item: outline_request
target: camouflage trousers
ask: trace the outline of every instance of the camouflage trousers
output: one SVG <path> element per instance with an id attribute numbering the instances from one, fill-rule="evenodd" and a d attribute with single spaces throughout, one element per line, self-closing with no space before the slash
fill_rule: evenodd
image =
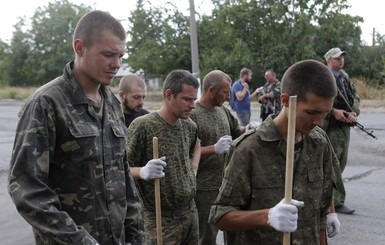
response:
<path id="1" fill-rule="evenodd" d="M 219 191 L 218 190 L 204 191 L 200 191 L 198 190 L 194 199 L 196 203 L 198 211 L 199 219 L 199 245 L 216 245 L 216 238 L 218 233 L 218 229 L 216 225 L 208 223 L 208 220 L 211 206 L 213 205 Z"/>
<path id="2" fill-rule="evenodd" d="M 194 201 L 192 201 L 189 207 L 184 208 L 177 210 L 167 211 L 163 210 L 161 211 L 162 219 L 162 238 L 163 244 L 172 245 L 197 245 L 199 237 L 198 220 L 198 215 L 196 206 Z M 147 245 L 157 245 L 156 219 L 156 213 L 153 211 L 144 211 L 144 226 L 146 242 Z"/>
<path id="3" fill-rule="evenodd" d="M 346 193 L 345 188 L 343 182 L 342 174 L 347 164 L 348 152 L 350 137 L 350 127 L 343 125 L 335 128 L 328 129 L 327 133 L 331 142 L 334 151 L 340 164 L 333 166 L 335 174 L 335 181 L 336 187 L 334 190 L 334 205 L 337 206 L 343 205 L 345 201 Z"/>

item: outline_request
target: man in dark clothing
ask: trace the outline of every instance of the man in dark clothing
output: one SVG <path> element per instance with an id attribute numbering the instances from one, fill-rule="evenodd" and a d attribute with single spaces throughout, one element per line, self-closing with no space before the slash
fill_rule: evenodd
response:
<path id="1" fill-rule="evenodd" d="M 134 119 L 138 117 L 149 113 L 149 111 L 143 109 L 144 100 L 147 92 L 147 88 L 144 80 L 136 75 L 132 74 L 123 77 L 120 81 L 119 88 L 119 98 L 121 99 L 123 114 L 124 112 L 125 122 L 126 126 L 128 127 Z"/>

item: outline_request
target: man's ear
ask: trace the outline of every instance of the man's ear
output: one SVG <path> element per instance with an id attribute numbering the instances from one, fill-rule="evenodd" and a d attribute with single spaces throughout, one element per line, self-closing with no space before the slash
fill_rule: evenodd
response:
<path id="1" fill-rule="evenodd" d="M 289 107 L 289 98 L 290 96 L 286 93 L 281 93 L 281 96 L 280 97 L 282 106 L 287 107 Z"/>
<path id="2" fill-rule="evenodd" d="M 74 49 L 77 55 L 82 55 L 84 48 L 83 41 L 79 39 L 76 39 L 74 42 L 73 47 L 74 45 Z"/>
<path id="3" fill-rule="evenodd" d="M 210 94 L 214 94 L 215 90 L 216 89 L 212 86 L 211 85 L 208 89 L 208 91 Z"/>
<path id="4" fill-rule="evenodd" d="M 119 97 L 121 101 L 125 101 L 124 100 L 125 95 L 123 91 L 120 90 L 118 93 Z"/>
<path id="5" fill-rule="evenodd" d="M 172 99 L 173 95 L 172 91 L 169 89 L 168 88 L 165 92 L 165 100 L 167 101 Z"/>

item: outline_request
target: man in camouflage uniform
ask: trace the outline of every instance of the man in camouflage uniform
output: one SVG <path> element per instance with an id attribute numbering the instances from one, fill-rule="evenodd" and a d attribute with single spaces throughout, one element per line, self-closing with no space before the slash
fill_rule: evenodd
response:
<path id="1" fill-rule="evenodd" d="M 354 122 L 355 123 L 360 112 L 359 106 L 360 104 L 360 99 L 356 91 L 354 84 L 347 74 L 343 69 L 344 63 L 344 59 L 347 53 L 337 48 L 332 48 L 324 55 L 328 66 L 334 75 L 337 86 L 338 92 L 333 105 L 332 109 L 325 118 L 323 127 L 329 137 L 340 164 L 336 166 L 335 170 L 336 174 L 336 188 L 334 191 L 334 199 L 335 211 L 346 214 L 353 214 L 355 210 L 345 205 L 345 200 L 346 194 L 343 182 L 342 173 L 347 165 L 348 152 L 350 137 L 350 128 Z"/>
<path id="2" fill-rule="evenodd" d="M 210 208 L 218 194 L 219 188 L 222 181 L 225 153 L 229 150 L 232 140 L 236 138 L 245 131 L 245 127 L 240 126 L 237 119 L 227 107 L 223 106 L 223 103 L 228 100 L 231 87 L 231 80 L 228 75 L 219 70 L 215 70 L 208 73 L 203 80 L 203 94 L 199 101 L 195 103 L 195 108 L 189 117 L 198 125 L 198 136 L 201 142 L 201 159 L 197 173 L 197 193 L 195 199 L 197 205 L 199 217 L 199 244 L 205 245 L 216 244 L 216 237 L 219 229 L 214 225 L 208 223 L 208 219 Z M 256 122 L 250 123 L 255 127 Z"/>
<path id="3" fill-rule="evenodd" d="M 64 74 L 38 89 L 27 101 L 21 111 L 10 165 L 9 182 L 9 193 L 19 212 L 28 223 L 32 225 L 36 244 L 101 244 L 106 245 L 143 244 L 144 240 L 141 208 L 134 182 L 128 165 L 125 144 L 126 129 L 119 102 L 108 86 L 121 64 L 121 59 L 125 51 L 125 30 L 119 22 L 106 12 L 92 11 L 83 16 L 79 21 L 74 32 L 73 46 L 75 53 L 75 60 L 64 66 Z"/>
<path id="4" fill-rule="evenodd" d="M 312 60 L 305 60 L 292 65 L 285 73 L 282 80 L 282 91 L 281 100 L 283 108 L 277 116 L 269 116 L 257 130 L 248 131 L 235 141 L 228 155 L 228 160 L 219 194 L 210 212 L 210 222 L 218 225 L 221 230 L 228 231 L 236 231 L 235 239 L 227 244 L 260 244 L 269 245 L 282 244 L 282 232 L 293 232 L 291 244 L 322 245 L 326 244 L 326 220 L 332 196 L 332 174 L 333 152 L 325 132 L 317 126 L 322 125 L 323 117 L 331 109 L 336 92 L 334 79 L 328 68 L 322 63 Z M 293 199 L 290 205 L 283 203 L 285 185 L 286 139 L 288 127 L 288 114 L 289 98 L 293 95 L 297 95 L 297 99 L 294 164 L 293 179 Z"/>
<path id="5" fill-rule="evenodd" d="M 258 100 L 259 104 L 261 102 L 260 117 L 263 122 L 270 114 L 278 114 L 281 109 L 281 103 L 280 99 L 281 91 L 281 86 L 280 82 L 276 79 L 276 74 L 273 69 L 268 69 L 265 73 L 266 84 L 260 88 L 257 89 L 257 95 L 259 95 Z"/>
<path id="6" fill-rule="evenodd" d="M 138 188 L 144 208 L 144 216 L 146 240 L 146 244 L 152 245 L 157 243 L 154 183 L 151 179 L 160 178 L 160 189 L 162 224 L 162 236 L 163 244 L 179 244 L 192 245 L 198 243 L 198 219 L 197 210 L 193 199 L 196 193 L 196 181 L 192 165 L 198 166 L 200 154 L 200 149 L 197 145 L 197 125 L 188 117 L 194 106 L 194 102 L 197 96 L 199 82 L 190 72 L 183 70 L 174 70 L 167 75 L 163 87 L 163 104 L 160 110 L 137 118 L 131 123 L 128 129 L 127 146 L 129 163 L 132 168 L 132 172 Z M 152 143 L 153 137 L 158 137 L 160 159 L 153 159 L 153 148 Z"/>

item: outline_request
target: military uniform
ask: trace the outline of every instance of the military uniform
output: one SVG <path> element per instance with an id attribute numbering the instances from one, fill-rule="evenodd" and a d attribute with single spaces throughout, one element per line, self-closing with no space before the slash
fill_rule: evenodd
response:
<path id="1" fill-rule="evenodd" d="M 129 164 L 133 167 L 142 167 L 146 165 L 149 160 L 153 159 L 153 152 L 152 143 L 153 137 L 158 137 L 159 153 L 159 157 L 165 156 L 167 165 L 164 170 L 166 176 L 160 179 L 160 187 L 163 239 L 163 244 L 196 244 L 198 239 L 198 220 L 196 207 L 193 199 L 196 193 L 196 181 L 194 172 L 191 163 L 191 159 L 197 138 L 197 125 L 190 119 L 179 119 L 176 126 L 169 125 L 156 111 L 152 113 L 136 118 L 131 124 L 128 129 L 127 145 Z M 155 216 L 155 194 L 153 181 L 137 180 L 136 182 L 143 204 L 145 216 L 145 226 L 146 240 L 147 244 L 156 244 L 156 233 L 155 220 L 147 217 Z M 170 235 L 175 233 L 175 237 Z M 169 236 L 171 240 L 166 240 Z"/>
<path id="2" fill-rule="evenodd" d="M 261 120 L 263 121 L 271 114 L 273 114 L 278 115 L 281 109 L 281 103 L 280 99 L 281 91 L 281 85 L 279 81 L 275 79 L 275 82 L 271 85 L 267 82 L 262 88 L 261 95 L 268 94 L 272 97 L 271 99 L 267 99 L 266 103 L 261 104 L 260 115 Z"/>
<path id="3" fill-rule="evenodd" d="M 336 184 L 337 188 L 334 192 L 334 205 L 339 206 L 344 205 L 346 194 L 343 182 L 342 175 L 347 163 L 349 143 L 350 141 L 350 129 L 351 125 L 341 122 L 335 119 L 331 111 L 326 116 L 324 120 L 323 128 L 326 132 L 330 140 L 340 164 L 335 166 L 336 178 Z M 338 89 L 339 91 L 334 101 L 333 108 L 336 109 L 342 109 L 349 112 L 353 110 L 358 116 L 360 112 L 359 106 L 360 104 L 360 99 L 357 94 L 354 84 L 349 78 L 346 72 L 342 70 L 339 72 L 332 70 L 334 76 L 336 80 Z"/>
<path id="4" fill-rule="evenodd" d="M 209 222 L 216 223 L 225 214 L 234 210 L 255 210 L 272 208 L 284 198 L 286 161 L 286 141 L 282 138 L 270 115 L 256 131 L 252 130 L 244 134 L 235 141 L 231 150 L 218 197 L 211 209 Z M 325 133 L 322 129 L 316 127 L 308 135 L 304 136 L 301 146 L 296 150 L 293 177 L 293 199 L 304 201 L 304 207 L 298 209 L 298 228 L 292 235 L 292 244 L 314 245 L 319 244 L 319 229 L 326 229 L 326 217 L 330 205 L 333 184 L 332 177 L 332 150 Z M 272 228 L 264 228 L 235 233 L 235 238 L 227 244 L 260 244 L 269 245 L 282 244 L 282 233 Z"/>
<path id="5" fill-rule="evenodd" d="M 127 132 L 119 102 L 114 95 L 107 87 L 101 86 L 100 91 L 104 100 L 101 119 L 88 100 L 75 78 L 72 70 L 73 61 L 65 66 L 63 75 L 41 87 L 29 98 L 21 110 L 10 167 L 9 180 L 9 192 L 18 210 L 25 220 L 32 225 L 36 244 L 112 244 L 143 244 L 143 224 L 138 196 L 128 164 L 125 148 L 125 137 Z"/>
<path id="6" fill-rule="evenodd" d="M 199 229 L 200 239 L 199 244 L 207 245 L 212 244 L 216 245 L 216 239 L 218 228 L 214 225 L 208 223 L 208 219 L 210 208 L 218 194 L 219 188 L 221 184 L 222 180 L 224 166 L 225 154 L 213 154 L 213 155 L 200 159 L 197 175 L 197 194 L 195 198 L 198 210 L 199 218 Z M 190 115 L 190 118 L 198 125 L 198 137 L 201 141 L 201 147 L 213 145 L 217 142 L 219 138 L 225 135 L 231 135 L 235 140 L 240 134 L 239 125 L 238 121 L 229 110 L 224 106 L 215 107 L 213 110 L 202 106 L 198 101 L 195 108 Z"/>

